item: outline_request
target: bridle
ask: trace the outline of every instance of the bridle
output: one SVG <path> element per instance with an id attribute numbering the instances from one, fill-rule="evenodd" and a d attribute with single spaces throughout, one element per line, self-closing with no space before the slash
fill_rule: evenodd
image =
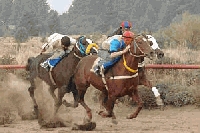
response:
<path id="1" fill-rule="evenodd" d="M 128 50 L 131 56 L 138 57 L 139 58 L 139 57 L 145 57 L 147 55 L 143 52 L 136 42 L 136 41 L 133 42 L 134 53 L 131 51 L 131 46 L 130 49 Z M 136 52 L 137 47 L 138 49 L 142 54 L 141 55 L 138 55 L 136 54 L 137 52 Z M 143 38 L 144 41 L 148 41 L 145 38 Z M 145 40 L 144 39 L 145 39 Z"/>

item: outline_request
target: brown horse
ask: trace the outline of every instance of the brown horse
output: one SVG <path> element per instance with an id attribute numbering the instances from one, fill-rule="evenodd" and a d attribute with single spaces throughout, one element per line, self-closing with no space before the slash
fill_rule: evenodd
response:
<path id="1" fill-rule="evenodd" d="M 138 114 L 142 108 L 143 104 L 138 94 L 138 90 L 137 87 L 139 83 L 138 72 L 137 73 L 138 67 L 138 62 L 140 57 L 143 57 L 147 55 L 150 57 L 152 56 L 152 50 L 149 43 L 144 36 L 140 35 L 136 37 L 135 42 L 137 43 L 131 44 L 131 47 L 127 53 L 123 54 L 122 58 L 110 69 L 109 69 L 107 73 L 101 77 L 97 75 L 90 71 L 92 67 L 94 62 L 97 58 L 97 56 L 93 55 L 88 56 L 83 58 L 82 59 L 78 64 L 74 74 L 74 82 L 78 91 L 79 102 L 86 110 L 88 117 L 88 121 L 91 121 L 92 117 L 92 113 L 91 110 L 85 102 L 84 100 L 84 96 L 90 84 L 94 86 L 94 87 L 102 92 L 101 103 L 105 108 L 107 112 L 100 112 L 99 114 L 103 117 L 112 117 L 114 121 L 116 118 L 113 112 L 114 106 L 114 104 L 117 98 L 122 97 L 126 95 L 130 96 L 135 101 L 138 103 L 138 107 L 136 111 L 137 112 L 135 112 L 129 116 L 127 118 L 131 119 L 137 117 Z"/>
<path id="2" fill-rule="evenodd" d="M 143 85 L 151 89 L 153 88 L 153 87 L 152 83 L 148 80 L 146 74 L 145 70 L 144 57 L 140 57 L 138 67 L 139 83 L 139 85 Z M 154 48 L 154 51 L 158 59 L 160 59 L 164 57 L 164 52 L 160 49 L 156 40 L 152 35 L 142 33 L 143 37 L 144 35 L 150 43 L 149 43 L 152 48 L 153 50 Z M 163 103 L 160 98 L 160 96 L 156 98 L 157 105 L 163 105 Z M 122 33 L 120 29 L 120 28 L 115 32 L 114 31 L 113 35 L 121 35 Z M 157 88 L 155 87 L 154 87 L 155 90 Z"/>
<path id="3" fill-rule="evenodd" d="M 97 53 L 97 52 L 94 47 L 90 47 L 92 45 L 87 42 L 85 36 L 83 39 L 82 44 L 80 44 L 79 37 L 75 46 L 74 46 L 72 51 L 57 64 L 55 68 L 53 68 L 52 73 L 52 77 L 51 79 L 49 72 L 44 68 L 40 66 L 40 63 L 44 62 L 45 60 L 51 56 L 51 54 L 45 54 L 39 55 L 36 57 L 32 57 L 28 58 L 28 62 L 26 68 L 27 71 L 29 71 L 29 80 L 31 85 L 28 90 L 34 104 L 34 110 L 36 114 L 37 117 L 38 113 L 38 106 L 36 102 L 36 100 L 34 96 L 34 92 L 36 88 L 35 82 L 34 81 L 36 77 L 38 77 L 49 85 L 49 91 L 54 100 L 55 104 L 55 113 L 57 112 L 62 103 L 62 98 L 64 97 L 65 93 L 69 93 L 72 92 L 75 99 L 77 98 L 77 91 L 76 89 L 70 81 L 76 67 L 81 58 L 87 55 L 88 54 L 88 50 L 87 48 L 91 48 L 89 49 L 90 51 L 89 52 Z M 58 99 L 54 93 L 54 92 L 57 87 L 58 89 Z M 77 100 L 74 100 L 74 107 L 78 106 Z M 80 46 L 81 45 L 86 48 L 81 52 L 80 47 Z M 53 77 L 55 84 L 51 81 Z"/>

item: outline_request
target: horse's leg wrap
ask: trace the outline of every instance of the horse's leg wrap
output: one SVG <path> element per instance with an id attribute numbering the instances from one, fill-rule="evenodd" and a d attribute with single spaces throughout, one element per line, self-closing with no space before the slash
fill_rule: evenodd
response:
<path id="1" fill-rule="evenodd" d="M 114 98 L 108 97 L 108 99 L 105 104 L 106 112 L 100 112 L 99 115 L 101 115 L 103 117 L 112 117 L 112 119 L 116 119 L 116 118 L 113 111 L 114 107 L 114 105 L 116 98 Z"/>

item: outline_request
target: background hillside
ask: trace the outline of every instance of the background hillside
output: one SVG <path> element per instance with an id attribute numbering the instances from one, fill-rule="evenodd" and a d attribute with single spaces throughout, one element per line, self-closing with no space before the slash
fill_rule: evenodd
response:
<path id="1" fill-rule="evenodd" d="M 175 22 L 181 20 L 182 13 L 187 11 L 191 14 L 200 14 L 200 0 L 144 0 L 83 0 L 74 0 L 69 10 L 61 15 L 59 15 L 57 11 L 51 9 L 46 0 L 39 0 L 35 1 L 29 0 L 0 0 L 0 36 L 24 36 L 24 34 L 28 36 L 47 36 L 51 34 L 56 32 L 64 34 L 89 34 L 96 33 L 107 34 L 111 32 L 118 27 L 122 20 L 130 20 L 134 26 L 134 30 L 137 30 L 138 32 L 145 31 L 149 31 L 156 32 L 159 28 L 164 28 L 170 25 L 170 23 Z"/>
<path id="2" fill-rule="evenodd" d="M 69 33 L 72 34 L 100 32 L 105 34 L 107 31 L 112 30 L 118 27 L 122 20 L 130 20 L 133 24 L 135 30 L 142 31 L 146 30 L 151 31 L 156 31 L 161 28 L 168 26 L 173 22 L 181 20 L 181 14 L 187 11 L 192 14 L 200 14 L 200 1 L 198 0 L 151 0 L 99 0 L 84 0 L 84 2 L 81 0 L 73 0 L 73 6 L 70 7 L 68 13 L 64 14 L 61 17 L 60 15 L 62 27 L 64 27 L 65 33 Z"/>

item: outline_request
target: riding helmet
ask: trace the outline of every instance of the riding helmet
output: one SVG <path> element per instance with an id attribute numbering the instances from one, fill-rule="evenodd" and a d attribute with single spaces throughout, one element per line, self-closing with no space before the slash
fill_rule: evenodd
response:
<path id="1" fill-rule="evenodd" d="M 129 21 L 124 21 L 121 23 L 121 27 L 125 29 L 129 29 L 133 26 L 132 25 Z"/>
<path id="2" fill-rule="evenodd" d="M 70 38 L 67 36 L 63 36 L 65 37 L 62 37 L 61 41 L 61 45 L 63 45 L 67 47 L 71 46 L 70 45 Z"/>
<path id="3" fill-rule="evenodd" d="M 122 36 L 122 37 L 129 38 L 133 38 L 134 40 L 134 33 L 130 31 L 125 31 Z"/>

